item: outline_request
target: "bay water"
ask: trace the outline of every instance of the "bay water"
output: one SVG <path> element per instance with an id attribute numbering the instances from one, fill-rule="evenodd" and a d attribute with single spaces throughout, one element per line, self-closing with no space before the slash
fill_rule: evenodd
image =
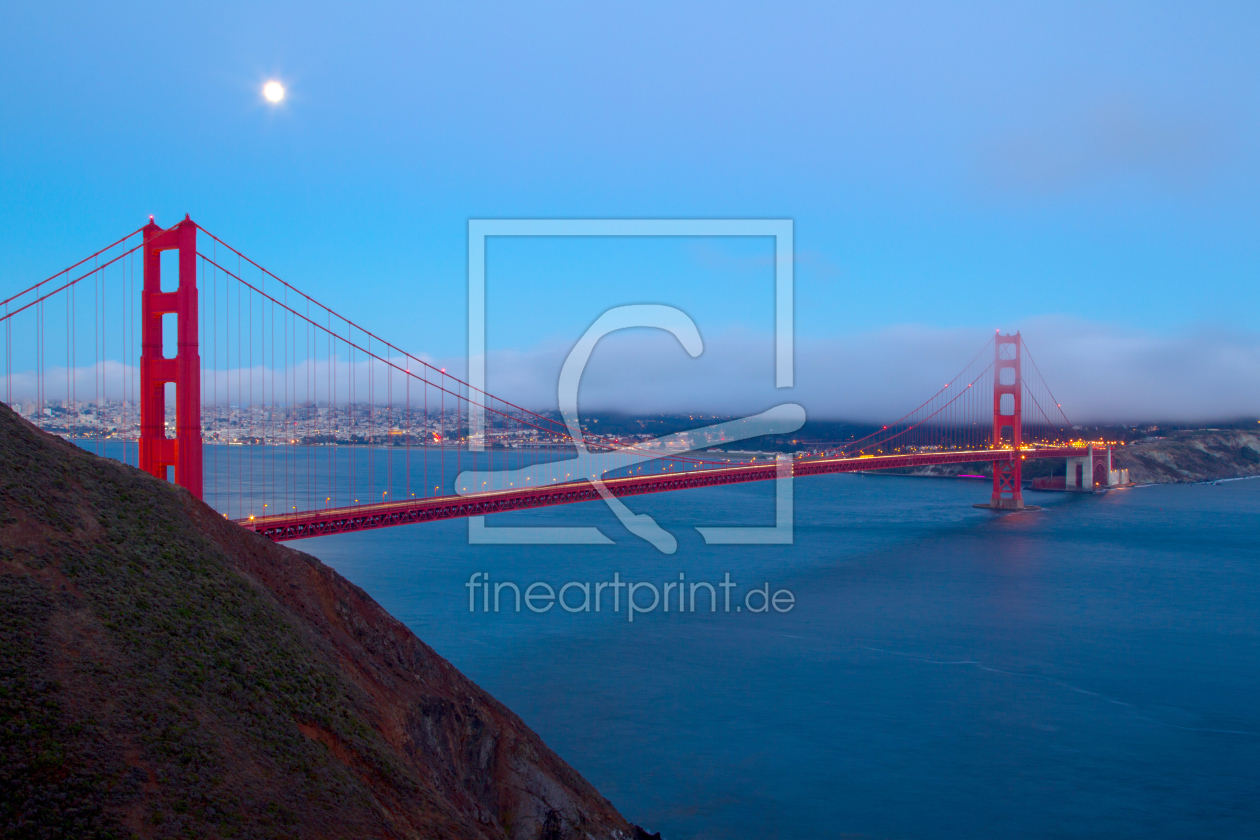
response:
<path id="1" fill-rule="evenodd" d="M 470 545 L 468 520 L 457 520 L 291 542 L 336 568 L 521 718 L 632 820 L 668 839 L 861 838 L 1249 838 L 1260 837 L 1260 480 L 1122 489 L 1100 495 L 1028 494 L 1038 512 L 999 514 L 973 508 L 990 490 L 983 481 L 841 474 L 795 481 L 793 542 L 788 545 L 707 545 L 695 527 L 774 525 L 775 491 L 772 482 L 632 498 L 626 503 L 677 537 L 677 552 L 668 555 L 628 532 L 602 502 L 488 517 L 487 527 L 597 527 L 610 541 L 603 545 Z M 262 508 L 263 499 L 228 470 L 229 454 L 212 453 L 205 494 L 212 504 Z M 600 610 L 570 612 L 545 596 L 567 585 L 565 606 L 578 608 L 603 583 L 635 583 L 638 611 L 630 622 L 626 586 L 600 589 Z M 503 586 L 497 613 L 490 592 L 469 582 L 535 588 L 534 611 Z M 113 442 L 86 446 L 135 463 Z M 256 446 L 245 457 L 278 460 L 284 453 Z M 448 464 L 441 485 L 454 486 L 454 465 Z M 687 594 L 698 583 L 694 612 Z"/>
<path id="2" fill-rule="evenodd" d="M 768 526 L 775 523 L 771 483 L 656 495 L 627 500 L 677 537 L 678 550 L 667 555 L 626 531 L 602 502 L 489 517 L 487 526 L 598 526 L 610 545 L 470 545 L 466 520 L 291 542 L 328 563 L 365 590 L 442 655 L 517 713 L 630 819 L 668 838 L 1260 837 L 1260 481 L 1136 488 L 1097 495 L 1029 494 L 1042 511 L 998 515 L 970 506 L 985 499 L 989 485 L 976 481 L 844 475 L 796 480 L 792 545 L 706 545 L 694 526 Z M 702 586 L 694 612 L 661 605 L 628 621 L 624 589 L 603 589 L 601 612 L 567 612 L 535 588 L 537 612 L 516 608 L 511 588 L 502 588 L 499 612 L 483 609 L 484 590 L 467 586 L 478 571 L 492 583 L 551 586 L 614 581 L 714 583 L 718 608 Z M 792 609 L 758 611 L 765 599 L 749 591 L 791 592 Z M 569 587 L 566 605 L 583 605 L 582 589 Z M 653 592 L 639 586 L 636 603 L 646 608 Z"/>

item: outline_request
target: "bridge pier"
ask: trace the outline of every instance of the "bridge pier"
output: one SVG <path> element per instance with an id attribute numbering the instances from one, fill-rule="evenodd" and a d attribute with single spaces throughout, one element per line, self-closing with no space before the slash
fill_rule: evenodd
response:
<path id="1" fill-rule="evenodd" d="M 1077 450 L 1082 454 L 1065 457 L 1066 466 L 1065 474 L 1033 479 L 1034 490 L 1089 493 L 1102 489 L 1130 484 L 1128 469 L 1115 469 L 1112 462 L 1112 447 L 1095 447 L 1091 445 L 1083 450 Z"/>
<path id="2" fill-rule="evenodd" d="M 1092 492 L 1098 489 L 1129 484 L 1128 469 L 1117 470 L 1113 468 L 1111 447 L 1097 450 L 1091 445 L 1082 456 L 1066 458 L 1065 490 L 1069 492 Z"/>
<path id="3" fill-rule="evenodd" d="M 1085 456 L 1065 459 L 1066 463 L 1064 489 L 1068 492 L 1092 492 L 1094 487 L 1092 447 L 1091 452 Z"/>

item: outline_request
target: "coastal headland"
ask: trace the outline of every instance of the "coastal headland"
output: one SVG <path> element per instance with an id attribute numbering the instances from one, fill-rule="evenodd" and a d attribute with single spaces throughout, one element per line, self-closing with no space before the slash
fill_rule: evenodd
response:
<path id="1" fill-rule="evenodd" d="M 359 589 L 317 559 L 246 532 L 176 487 L 38 430 L 0 405 L 0 834 L 6 837 L 116 838 L 135 837 L 464 838 L 468 840 L 641 840 L 646 837 L 509 710 L 459 672 Z"/>

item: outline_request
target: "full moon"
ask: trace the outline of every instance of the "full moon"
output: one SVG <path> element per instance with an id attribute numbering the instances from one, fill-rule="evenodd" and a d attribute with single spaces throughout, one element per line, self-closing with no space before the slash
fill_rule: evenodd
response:
<path id="1" fill-rule="evenodd" d="M 286 92 L 284 87 L 279 81 L 269 81 L 262 87 L 262 92 L 265 99 L 269 102 L 275 104 L 283 100 Z"/>

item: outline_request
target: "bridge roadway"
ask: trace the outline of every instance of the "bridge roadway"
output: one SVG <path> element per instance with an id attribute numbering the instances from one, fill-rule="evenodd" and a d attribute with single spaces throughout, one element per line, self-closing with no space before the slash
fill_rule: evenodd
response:
<path id="1" fill-rule="evenodd" d="M 490 491 L 471 494 L 362 505 L 235 520 L 240 525 L 276 541 L 283 541 L 411 524 L 599 500 L 599 494 L 590 482 L 583 480 L 524 489 Z M 1078 447 L 1037 448 L 957 451 L 849 458 L 808 458 L 792 460 L 793 478 L 838 473 L 947 464 L 1079 456 L 1083 450 Z M 774 479 L 777 474 L 777 462 L 770 462 L 665 473 L 644 476 L 605 479 L 604 484 L 614 496 L 622 497 Z"/>

